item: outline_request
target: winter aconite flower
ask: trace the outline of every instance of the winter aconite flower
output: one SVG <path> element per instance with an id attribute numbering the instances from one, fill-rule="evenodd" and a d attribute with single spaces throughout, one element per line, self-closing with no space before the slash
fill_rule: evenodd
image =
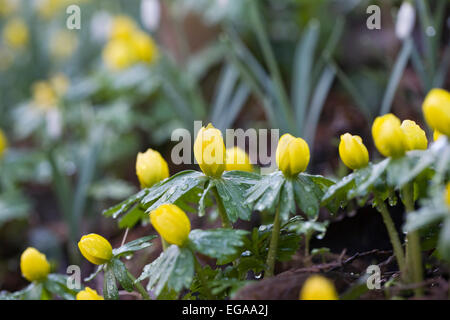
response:
<path id="1" fill-rule="evenodd" d="M 401 128 L 405 134 L 406 138 L 407 150 L 423 150 L 427 149 L 428 142 L 427 140 L 425 131 L 420 128 L 414 121 L 410 120 L 404 120 L 401 125 Z"/>
<path id="2" fill-rule="evenodd" d="M 83 236 L 78 243 L 79 249 L 84 257 L 93 264 L 100 265 L 107 263 L 112 257 L 112 249 L 111 245 L 108 240 L 101 236 L 93 233 Z"/>
<path id="3" fill-rule="evenodd" d="M 340 137 L 339 152 L 341 159 L 346 166 L 353 170 L 362 168 L 368 165 L 369 157 L 368 151 L 362 141 L 361 136 L 353 135 L 346 133 Z"/>
<path id="4" fill-rule="evenodd" d="M 177 206 L 173 204 L 164 204 L 153 210 L 150 214 L 150 220 L 153 226 L 163 239 L 170 244 L 174 244 L 180 246 L 182 246 L 186 241 L 190 232 L 191 227 L 189 219 L 183 210 L 182 210 Z"/>
<path id="5" fill-rule="evenodd" d="M 383 156 L 388 157 L 398 157 L 402 156 L 406 152 L 408 148 L 407 139 L 405 134 L 401 127 L 401 122 L 395 115 L 391 114 L 386 114 L 386 115 L 378 117 L 375 120 L 372 127 L 372 134 L 375 145 L 378 150 Z"/>
<path id="6" fill-rule="evenodd" d="M 152 63 L 158 58 L 158 48 L 151 36 L 139 29 L 135 23 L 131 18 L 124 16 L 118 16 L 113 19 L 110 35 L 110 39 L 103 50 L 103 59 L 107 67 L 112 70 L 121 70 L 129 67 L 138 62 Z"/>
<path id="7" fill-rule="evenodd" d="M 14 18 L 7 23 L 3 30 L 3 37 L 7 45 L 14 49 L 20 49 L 24 47 L 28 43 L 29 39 L 29 33 L 28 28 L 25 22 L 20 18 Z"/>
<path id="8" fill-rule="evenodd" d="M 136 163 L 136 173 L 142 188 L 146 188 L 150 187 L 156 183 L 169 177 L 169 171 L 167 162 L 164 159 L 159 152 L 152 149 L 148 149 L 145 153 L 138 153 Z"/>
<path id="9" fill-rule="evenodd" d="M 248 155 L 245 151 L 238 147 L 234 147 L 226 150 L 226 169 L 224 170 L 231 171 L 236 170 L 243 171 L 252 172 L 253 168 L 250 162 L 249 156 Z"/>
<path id="10" fill-rule="evenodd" d="M 226 151 L 221 131 L 213 127 L 212 123 L 207 126 L 200 129 L 197 135 L 194 145 L 194 155 L 201 169 L 207 176 L 214 177 L 220 177 L 225 169 L 226 157 Z"/>
<path id="11" fill-rule="evenodd" d="M 6 150 L 8 146 L 8 142 L 6 137 L 2 130 L 0 128 L 0 158 L 2 157 Z"/>
<path id="12" fill-rule="evenodd" d="M 22 254 L 20 260 L 20 265 L 22 274 L 29 282 L 42 280 L 46 278 L 50 271 L 50 265 L 46 258 L 46 256 L 40 252 L 36 248 L 28 247 Z"/>
<path id="13" fill-rule="evenodd" d="M 338 296 L 335 288 L 332 282 L 326 278 L 322 276 L 317 275 L 313 275 L 306 280 L 301 290 L 300 295 L 300 300 L 338 300 Z"/>
<path id="14" fill-rule="evenodd" d="M 44 81 L 38 81 L 33 84 L 32 89 L 32 94 L 33 104 L 37 107 L 43 110 L 48 110 L 58 105 L 58 99 L 57 94 L 52 86 L 50 82 Z"/>
<path id="15" fill-rule="evenodd" d="M 104 300 L 104 298 L 97 293 L 97 291 L 92 289 L 88 287 L 86 287 L 85 290 L 83 290 L 77 293 L 76 298 L 76 300 Z"/>
<path id="16" fill-rule="evenodd" d="M 297 138 L 289 134 L 284 134 L 279 140 L 276 152 L 276 161 L 278 168 L 282 171 L 284 175 L 289 177 L 297 175 L 301 172 L 305 171 L 309 163 L 310 157 L 310 153 L 308 145 L 306 141 L 301 138 Z"/>
<path id="17" fill-rule="evenodd" d="M 432 89 L 427 95 L 423 103 L 422 107 L 425 119 L 429 126 L 434 129 L 447 136 L 450 136 L 450 92 L 442 89 Z"/>

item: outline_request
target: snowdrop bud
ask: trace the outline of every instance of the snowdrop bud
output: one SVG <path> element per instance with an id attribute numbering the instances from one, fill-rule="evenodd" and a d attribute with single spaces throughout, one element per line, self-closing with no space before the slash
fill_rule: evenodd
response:
<path id="1" fill-rule="evenodd" d="M 411 33 L 414 27 L 415 21 L 415 10 L 412 4 L 408 1 L 404 1 L 401 6 L 398 12 L 397 18 L 397 22 L 395 27 L 395 31 L 398 38 L 402 40 L 406 39 Z"/>
<path id="2" fill-rule="evenodd" d="M 140 11 L 142 24 L 150 31 L 155 31 L 158 27 L 160 22 L 161 12 L 161 6 L 159 0 L 142 0 L 141 2 L 141 6 Z"/>

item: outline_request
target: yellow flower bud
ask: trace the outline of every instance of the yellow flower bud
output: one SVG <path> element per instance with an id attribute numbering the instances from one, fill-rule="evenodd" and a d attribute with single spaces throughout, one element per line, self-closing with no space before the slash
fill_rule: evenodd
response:
<path id="1" fill-rule="evenodd" d="M 51 37 L 49 47 L 51 56 L 57 59 L 66 59 L 70 57 L 76 49 L 78 45 L 78 39 L 76 33 L 66 30 L 59 30 Z"/>
<path id="2" fill-rule="evenodd" d="M 149 148 L 145 153 L 138 153 L 136 163 L 136 173 L 140 182 L 142 188 L 148 188 L 160 181 L 165 179 L 169 177 L 169 173 L 168 164 L 160 154 L 159 152 Z"/>
<path id="3" fill-rule="evenodd" d="M 234 148 L 226 149 L 226 171 L 231 171 L 235 170 L 251 172 L 253 171 L 253 168 L 250 162 L 250 160 L 248 154 L 243 150 L 238 147 L 232 147 Z"/>
<path id="4" fill-rule="evenodd" d="M 368 151 L 362 141 L 361 136 L 353 135 L 346 133 L 340 137 L 339 152 L 341 159 L 347 167 L 354 170 L 362 168 L 368 165 L 369 157 Z"/>
<path id="5" fill-rule="evenodd" d="M 432 89 L 427 95 L 423 103 L 422 107 L 425 119 L 428 124 L 432 129 L 437 130 L 441 133 L 446 135 L 450 137 L 450 92 L 442 89 Z"/>
<path id="6" fill-rule="evenodd" d="M 57 106 L 58 102 L 57 96 L 55 91 L 49 82 L 45 81 L 39 81 L 34 83 L 32 87 L 33 101 L 34 105 L 40 109 L 47 110 Z"/>
<path id="7" fill-rule="evenodd" d="M 372 135 L 376 146 L 378 150 L 383 156 L 388 157 L 399 157 L 403 155 L 406 151 L 408 147 L 407 143 L 407 139 L 405 134 L 401 127 L 400 121 L 395 115 L 391 114 L 387 114 L 376 118 L 373 124 L 372 129 Z"/>
<path id="8" fill-rule="evenodd" d="M 177 206 L 173 204 L 164 204 L 153 210 L 150 214 L 150 220 L 153 226 L 163 239 L 170 244 L 174 244 L 180 246 L 182 246 L 186 241 L 190 232 L 191 224 L 189 219 L 183 210 L 182 210 Z"/>
<path id="9" fill-rule="evenodd" d="M 226 157 L 226 151 L 223 139 L 220 130 L 214 128 L 212 124 L 208 124 L 208 126 L 200 129 L 194 144 L 194 155 L 201 169 L 207 176 L 216 177 L 220 177 L 225 169 Z"/>
<path id="10" fill-rule="evenodd" d="M 86 259 L 92 263 L 97 265 L 101 265 L 107 263 L 112 257 L 112 249 L 111 245 L 108 240 L 101 236 L 97 234 L 92 233 L 82 237 L 78 243 L 79 250 Z"/>
<path id="11" fill-rule="evenodd" d="M 20 265 L 22 274 L 25 278 L 31 282 L 45 279 L 50 272 L 50 265 L 47 260 L 45 255 L 41 253 L 35 248 L 29 247 L 22 254 L 20 260 Z"/>
<path id="12" fill-rule="evenodd" d="M 278 168 L 282 171 L 284 175 L 289 177 L 297 175 L 301 172 L 305 171 L 309 163 L 310 157 L 310 153 L 308 145 L 306 141 L 301 138 L 297 138 L 289 134 L 284 134 L 279 140 L 276 152 L 276 161 Z"/>
<path id="13" fill-rule="evenodd" d="M 137 59 L 142 62 L 151 63 L 155 61 L 158 55 L 158 49 L 155 43 L 151 37 L 142 31 L 139 31 L 132 34 L 131 41 L 134 48 Z"/>
<path id="14" fill-rule="evenodd" d="M 130 17 L 126 16 L 117 16 L 112 20 L 111 35 L 110 33 L 111 38 L 116 39 L 129 39 L 132 34 L 137 28 L 136 24 L 135 23 Z"/>
<path id="15" fill-rule="evenodd" d="M 338 296 L 335 288 L 332 282 L 326 278 L 322 276 L 318 275 L 313 275 L 308 278 L 305 282 L 301 290 L 300 295 L 300 300 L 338 300 Z"/>
<path id="16" fill-rule="evenodd" d="M 6 137 L 3 131 L 0 128 L 0 158 L 2 157 L 6 150 L 8 146 L 8 142 Z"/>
<path id="17" fill-rule="evenodd" d="M 83 290 L 77 293 L 76 298 L 76 300 L 104 300 L 104 298 L 102 296 L 98 295 L 97 291 L 92 289 L 88 287 L 86 287 L 85 290 Z"/>
<path id="18" fill-rule="evenodd" d="M 64 96 L 67 92 L 70 85 L 70 80 L 63 73 L 59 73 L 54 75 L 53 75 L 50 80 L 51 85 L 54 91 L 57 95 L 59 97 L 60 97 Z"/>
<path id="19" fill-rule="evenodd" d="M 442 136 L 444 135 L 437 130 L 434 130 L 433 136 L 433 140 L 436 141 Z"/>
<path id="20" fill-rule="evenodd" d="M 450 182 L 448 183 L 447 183 L 446 187 L 445 196 L 445 200 L 448 207 L 449 209 L 450 207 Z"/>
<path id="21" fill-rule="evenodd" d="M 130 66 L 136 62 L 136 54 L 131 45 L 130 41 L 119 38 L 109 41 L 104 48 L 102 54 L 103 59 L 105 63 L 108 68 L 115 71 L 124 69 Z"/>
<path id="22" fill-rule="evenodd" d="M 404 120 L 401 125 L 401 128 L 405 134 L 406 137 L 407 151 L 414 150 L 423 150 L 427 149 L 428 142 L 426 136 L 425 131 L 420 128 L 414 121 L 408 120 Z"/>
<path id="23" fill-rule="evenodd" d="M 18 49 L 22 48 L 28 43 L 29 39 L 29 33 L 28 28 L 25 22 L 20 18 L 14 18 L 7 23 L 3 30 L 3 37 L 5 41 L 11 48 Z"/>

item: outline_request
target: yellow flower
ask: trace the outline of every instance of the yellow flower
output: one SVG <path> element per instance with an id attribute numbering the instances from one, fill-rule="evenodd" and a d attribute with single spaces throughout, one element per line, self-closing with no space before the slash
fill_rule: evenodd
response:
<path id="1" fill-rule="evenodd" d="M 368 165 L 369 157 L 368 151 L 362 141 L 361 136 L 353 135 L 346 133 L 340 137 L 339 152 L 341 159 L 347 167 L 354 170 L 362 168 Z"/>
<path id="2" fill-rule="evenodd" d="M 447 183 L 446 187 L 445 196 L 445 200 L 448 207 L 450 208 L 450 182 L 448 183 Z"/>
<path id="3" fill-rule="evenodd" d="M 158 49 L 155 43 L 151 37 L 145 33 L 141 31 L 137 31 L 132 34 L 131 38 L 131 42 L 134 48 L 137 59 L 142 62 L 151 63 L 155 61 L 158 55 Z"/>
<path id="4" fill-rule="evenodd" d="M 19 0 L 0 0 L 0 16 L 8 16 L 17 11 L 17 10 L 19 6 L 20 5 Z"/>
<path id="5" fill-rule="evenodd" d="M 32 87 L 33 97 L 33 103 L 38 107 L 45 110 L 52 108 L 56 106 L 58 102 L 57 96 L 55 91 L 49 82 L 45 81 L 39 81 L 34 83 Z"/>
<path id="6" fill-rule="evenodd" d="M 111 40 L 107 43 L 102 53 L 103 59 L 107 67 L 112 70 L 121 70 L 126 68 L 132 65 L 136 60 L 136 53 L 133 49 L 129 41 L 120 38 Z"/>
<path id="7" fill-rule="evenodd" d="M 433 140 L 436 141 L 442 136 L 444 135 L 437 130 L 434 130 L 433 136 Z"/>
<path id="8" fill-rule="evenodd" d="M 226 151 L 223 139 L 220 130 L 214 128 L 212 124 L 208 124 L 208 126 L 200 129 L 194 144 L 194 155 L 201 169 L 207 176 L 216 177 L 220 177 L 225 169 L 226 157 Z"/>
<path id="9" fill-rule="evenodd" d="M 113 39 L 129 39 L 134 32 L 136 31 L 137 27 L 134 21 L 130 18 L 126 16 L 117 16 L 113 19 L 112 24 L 110 37 Z"/>
<path id="10" fill-rule="evenodd" d="M 63 1 L 59 0 L 41 0 L 37 2 L 38 6 L 36 7 L 38 15 L 42 18 L 44 19 L 48 19 L 54 16 L 64 5 Z"/>
<path id="11" fill-rule="evenodd" d="M 441 133 L 446 135 L 446 136 L 450 137 L 450 92 L 442 89 L 432 89 L 427 95 L 423 103 L 422 107 L 425 119 L 428 124 L 432 129 L 437 130 Z"/>
<path id="12" fill-rule="evenodd" d="M 76 33 L 66 30 L 59 30 L 51 37 L 50 42 L 50 48 L 49 46 L 51 56 L 57 59 L 65 59 L 71 56 L 76 49 L 78 45 L 78 39 Z"/>
<path id="13" fill-rule="evenodd" d="M 79 249 L 84 257 L 89 261 L 94 264 L 99 265 L 107 263 L 112 257 L 112 249 L 111 245 L 108 240 L 101 236 L 97 234 L 92 233 L 82 237 L 78 243 Z"/>
<path id="14" fill-rule="evenodd" d="M 8 142 L 6 137 L 3 131 L 0 128 L 0 158 L 2 157 L 6 150 L 8 146 Z"/>
<path id="15" fill-rule="evenodd" d="M 50 80 L 50 83 L 56 94 L 60 97 L 64 96 L 66 94 L 70 84 L 70 80 L 63 73 L 60 73 L 53 75 Z"/>
<path id="16" fill-rule="evenodd" d="M 140 182 L 142 188 L 146 188 L 150 187 L 156 183 L 169 177 L 169 171 L 167 163 L 164 159 L 159 152 L 149 148 L 145 153 L 138 153 L 136 163 L 136 173 Z"/>
<path id="17" fill-rule="evenodd" d="M 47 260 L 45 255 L 41 253 L 36 249 L 29 246 L 22 254 L 20 260 L 20 265 L 22 274 L 25 278 L 31 282 L 45 279 L 50 272 L 50 265 Z"/>
<path id="18" fill-rule="evenodd" d="M 174 244 L 180 246 L 182 246 L 186 241 L 190 232 L 190 221 L 185 212 L 175 205 L 171 204 L 164 204 L 153 210 L 150 214 L 150 220 L 153 226 L 163 239 L 170 244 Z"/>
<path id="19" fill-rule="evenodd" d="M 375 120 L 372 127 L 372 135 L 376 146 L 378 150 L 383 156 L 388 157 L 398 157 L 404 155 L 408 147 L 407 143 L 407 139 L 405 134 L 401 127 L 400 121 L 395 115 L 391 114 L 386 114 L 386 115 L 378 117 Z"/>
<path id="20" fill-rule="evenodd" d="M 309 163 L 310 157 L 310 153 L 308 145 L 305 140 L 301 138 L 297 138 L 289 134 L 284 134 L 279 140 L 276 152 L 276 161 L 278 168 L 282 171 L 284 175 L 289 177 L 297 175 L 301 172 L 305 171 Z"/>
<path id="21" fill-rule="evenodd" d="M 6 43 L 12 48 L 16 49 L 20 49 L 24 47 L 28 43 L 29 39 L 29 33 L 28 28 L 26 24 L 23 19 L 19 18 L 14 18 L 9 21 L 6 25 L 3 30 L 3 37 Z"/>
<path id="22" fill-rule="evenodd" d="M 413 121 L 409 120 L 404 120 L 401 125 L 401 128 L 405 134 L 406 140 L 407 150 L 423 150 L 427 149 L 428 142 L 426 136 L 425 132 Z"/>
<path id="23" fill-rule="evenodd" d="M 102 296 L 98 295 L 97 291 L 92 289 L 88 287 L 85 287 L 85 290 L 83 290 L 77 293 L 76 298 L 76 300 L 104 300 L 104 298 Z"/>
<path id="24" fill-rule="evenodd" d="M 238 147 L 232 147 L 234 148 L 226 149 L 226 169 L 224 170 L 230 171 L 237 170 L 251 172 L 253 171 L 253 168 L 250 162 L 250 160 L 246 152 Z"/>
<path id="25" fill-rule="evenodd" d="M 313 275 L 308 278 L 304 284 L 301 290 L 300 295 L 300 300 L 338 300 L 338 296 L 335 288 L 332 282 L 326 278 L 322 276 L 318 275 Z"/>

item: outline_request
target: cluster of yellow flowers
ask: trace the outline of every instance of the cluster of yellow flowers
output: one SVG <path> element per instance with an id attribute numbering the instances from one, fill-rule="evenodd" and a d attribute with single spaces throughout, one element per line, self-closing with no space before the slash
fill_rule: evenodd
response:
<path id="1" fill-rule="evenodd" d="M 405 119 L 402 123 L 394 114 L 386 114 L 375 119 L 372 128 L 372 135 L 376 147 L 381 154 L 386 157 L 399 157 L 404 155 L 407 151 L 414 150 L 423 150 L 427 149 L 428 143 L 425 132 L 413 121 Z M 431 128 L 434 129 L 434 140 L 437 140 L 441 134 L 450 136 L 450 93 L 441 89 L 432 89 L 423 102 L 423 111 L 425 119 Z M 341 136 L 339 153 L 342 160 L 347 167 L 355 170 L 367 166 L 369 161 L 369 157 L 367 149 L 363 143 L 361 137 L 347 133 Z"/>
<path id="2" fill-rule="evenodd" d="M 47 81 L 43 81 L 45 80 L 35 82 L 32 87 L 32 100 L 34 105 L 39 108 L 43 110 L 47 110 L 57 106 L 58 102 L 64 95 L 67 91 L 69 86 L 69 79 L 63 74 L 57 74 L 52 77 Z"/>
<path id="3" fill-rule="evenodd" d="M 138 62 L 152 63 L 158 58 L 158 49 L 152 37 L 143 31 L 139 29 L 135 22 L 127 16 L 118 16 L 113 19 L 110 35 L 110 38 L 103 50 L 103 58 L 106 66 L 112 70 L 119 70 L 124 69 Z"/>

